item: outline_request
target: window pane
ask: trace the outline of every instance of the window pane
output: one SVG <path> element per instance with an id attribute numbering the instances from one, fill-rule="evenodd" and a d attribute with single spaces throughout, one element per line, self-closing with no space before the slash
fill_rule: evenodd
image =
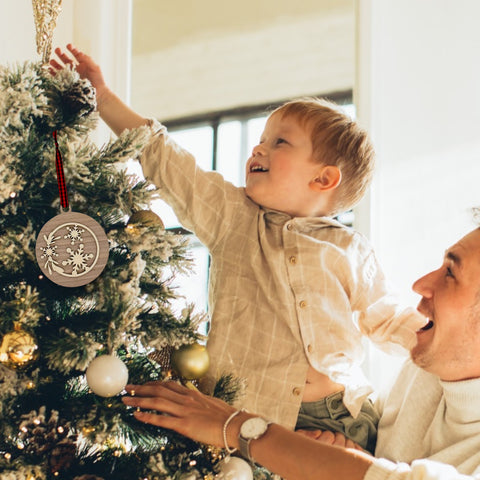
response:
<path id="1" fill-rule="evenodd" d="M 244 185 L 244 171 L 243 166 L 245 162 L 245 146 L 242 147 L 242 123 L 239 121 L 228 121 L 220 124 L 218 130 L 217 159 L 216 170 L 223 175 L 224 178 L 237 186 Z"/>
<path id="2" fill-rule="evenodd" d="M 259 142 L 263 132 L 267 118 L 267 116 L 263 116 L 261 117 L 253 118 L 248 121 L 247 126 L 248 135 L 247 140 L 247 147 L 249 154 L 252 150 Z"/>
<path id="3" fill-rule="evenodd" d="M 207 283 L 208 279 L 209 255 L 208 251 L 196 238 L 192 236 L 192 241 L 189 248 L 189 254 L 193 259 L 194 268 L 192 272 L 187 275 L 177 275 L 175 279 L 175 285 L 179 296 L 172 300 L 172 305 L 175 311 L 180 311 L 188 304 L 194 304 L 194 312 L 199 313 L 203 313 L 207 311 Z M 201 325 L 200 331 L 205 334 L 207 325 Z"/>
<path id="4" fill-rule="evenodd" d="M 182 130 L 177 130 L 169 132 L 171 137 L 181 146 L 195 156 L 198 165 L 205 170 L 212 170 L 213 146 L 213 129 L 209 126 L 200 126 L 202 127 L 190 128 Z"/>

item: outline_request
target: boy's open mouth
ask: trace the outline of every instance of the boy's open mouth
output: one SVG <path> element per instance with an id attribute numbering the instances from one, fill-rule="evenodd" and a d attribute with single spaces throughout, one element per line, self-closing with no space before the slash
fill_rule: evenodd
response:
<path id="1" fill-rule="evenodd" d="M 269 170 L 258 164 L 253 164 L 250 168 L 250 172 L 266 172 Z"/>

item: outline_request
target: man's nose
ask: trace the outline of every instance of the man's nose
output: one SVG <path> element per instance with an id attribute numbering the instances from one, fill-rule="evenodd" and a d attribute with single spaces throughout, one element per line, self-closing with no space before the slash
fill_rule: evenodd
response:
<path id="1" fill-rule="evenodd" d="M 437 270 L 429 273 L 420 278 L 414 282 L 412 288 L 414 292 L 424 297 L 429 298 L 433 295 L 434 287 L 434 283 L 435 279 L 438 274 L 439 270 Z"/>

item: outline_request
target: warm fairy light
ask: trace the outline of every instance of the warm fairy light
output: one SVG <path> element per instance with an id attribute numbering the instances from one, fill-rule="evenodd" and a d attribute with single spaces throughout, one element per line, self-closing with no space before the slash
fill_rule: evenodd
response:
<path id="1" fill-rule="evenodd" d="M 36 418 L 33 420 L 33 423 L 36 425 L 40 425 L 41 422 L 40 419 Z"/>
<path id="2" fill-rule="evenodd" d="M 119 457 L 123 454 L 122 453 L 120 450 L 115 450 L 114 452 L 114 456 Z"/>
<path id="3" fill-rule="evenodd" d="M 62 426 L 58 426 L 60 427 L 57 427 L 57 432 L 61 434 L 64 433 L 64 428 Z"/>
<path id="4" fill-rule="evenodd" d="M 189 466 L 194 466 L 198 463 L 197 462 L 196 460 L 192 460 L 189 462 Z"/>
<path id="5" fill-rule="evenodd" d="M 12 455 L 10 453 L 6 453 L 5 452 L 4 457 L 6 460 L 10 460 Z"/>
<path id="6" fill-rule="evenodd" d="M 28 431 L 27 427 L 23 426 L 20 430 L 25 433 L 29 432 Z"/>
<path id="7" fill-rule="evenodd" d="M 29 381 L 26 386 L 28 390 L 29 389 L 33 389 L 35 386 L 34 382 L 33 381 Z"/>
<path id="8" fill-rule="evenodd" d="M 25 445 L 24 446 L 23 442 L 18 442 L 17 444 L 17 448 L 21 450 L 24 449 Z"/>
<path id="9" fill-rule="evenodd" d="M 18 195 L 17 194 L 16 192 L 11 192 L 9 196 L 9 197 L 13 199 L 14 198 Z"/>

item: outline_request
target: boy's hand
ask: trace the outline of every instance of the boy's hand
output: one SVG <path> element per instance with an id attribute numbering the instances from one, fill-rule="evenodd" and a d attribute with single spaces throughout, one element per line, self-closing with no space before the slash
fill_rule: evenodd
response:
<path id="1" fill-rule="evenodd" d="M 49 70 L 53 76 L 56 72 L 64 68 L 68 65 L 74 67 L 81 77 L 89 80 L 95 88 L 97 92 L 97 102 L 107 87 L 101 70 L 98 64 L 95 63 L 92 58 L 74 47 L 68 43 L 67 48 L 71 54 L 71 56 L 64 52 L 59 48 L 55 48 L 55 54 L 62 63 L 60 63 L 55 59 L 50 59 L 50 66 Z"/>

